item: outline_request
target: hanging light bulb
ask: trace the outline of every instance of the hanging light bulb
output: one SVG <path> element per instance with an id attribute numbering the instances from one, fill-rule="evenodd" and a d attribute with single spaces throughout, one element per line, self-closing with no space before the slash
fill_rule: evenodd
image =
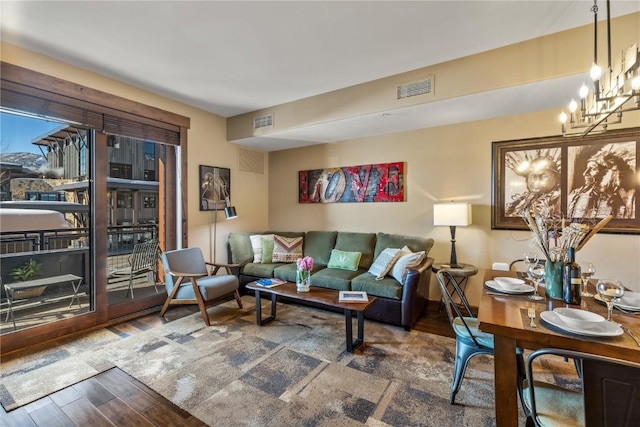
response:
<path id="1" fill-rule="evenodd" d="M 606 1 L 607 16 L 606 20 L 607 28 L 606 34 L 607 64 L 605 68 L 601 68 L 598 64 L 598 7 L 597 0 L 593 0 L 593 5 L 590 10 L 594 13 L 593 34 L 593 64 L 590 70 L 590 75 L 593 82 L 593 93 L 584 82 L 579 90 L 580 103 L 579 112 L 577 103 L 574 98 L 569 105 L 570 118 L 565 112 L 561 113 L 562 129 L 563 135 L 566 135 L 566 121 L 569 117 L 571 129 L 583 128 L 581 136 L 585 136 L 598 127 L 606 131 L 608 124 L 621 123 L 624 112 L 640 110 L 640 52 L 638 41 L 623 51 L 619 58 L 612 62 L 611 57 L 611 37 L 610 0 Z M 632 105 L 629 100 L 634 101 Z"/>
<path id="2" fill-rule="evenodd" d="M 579 91 L 579 95 L 582 100 L 585 100 L 587 97 L 589 93 L 589 90 L 585 83 L 584 82 Z"/>
<path id="3" fill-rule="evenodd" d="M 562 111 L 559 117 L 559 119 L 561 123 L 562 128 L 562 132 L 564 135 L 566 131 L 566 127 L 565 125 L 567 120 L 567 116 L 565 112 L 563 111 Z"/>
<path id="4" fill-rule="evenodd" d="M 572 99 L 569 105 L 569 110 L 573 115 L 577 109 L 577 101 L 576 103 L 575 99 Z"/>
<path id="5" fill-rule="evenodd" d="M 602 74 L 602 69 L 598 65 L 594 63 L 591 68 L 590 71 L 590 75 L 592 79 L 594 82 L 599 80 Z"/>

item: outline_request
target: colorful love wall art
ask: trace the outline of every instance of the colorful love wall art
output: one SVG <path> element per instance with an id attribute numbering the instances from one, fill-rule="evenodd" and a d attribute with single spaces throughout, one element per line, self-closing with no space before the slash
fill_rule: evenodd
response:
<path id="1" fill-rule="evenodd" d="M 302 171 L 299 171 L 299 203 L 339 203 L 362 202 L 404 202 L 404 162 L 331 168 Z"/>

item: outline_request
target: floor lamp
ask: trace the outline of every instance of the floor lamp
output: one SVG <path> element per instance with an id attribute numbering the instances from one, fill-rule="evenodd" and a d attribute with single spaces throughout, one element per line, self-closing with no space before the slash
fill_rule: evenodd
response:
<path id="1" fill-rule="evenodd" d="M 213 215 L 213 241 L 210 240 L 210 245 L 213 247 L 209 249 L 212 254 L 212 261 L 210 262 L 216 263 L 216 252 L 217 230 L 217 211 L 218 213 L 217 204 L 219 202 L 216 202 L 216 208 Z M 225 206 L 224 210 L 226 220 L 237 218 L 237 213 L 235 207 L 231 206 L 229 197 L 227 196 L 225 199 Z"/>
<path id="2" fill-rule="evenodd" d="M 471 205 L 467 203 L 443 203 L 434 205 L 434 226 L 449 226 L 451 234 L 451 243 L 450 268 L 462 268 L 462 265 L 457 264 L 457 259 L 455 245 L 455 238 L 456 226 L 467 226 L 471 224 L 472 213 L 471 210 Z"/>
<path id="3" fill-rule="evenodd" d="M 214 168 L 214 189 L 217 190 L 215 194 L 224 199 L 224 211 L 226 220 L 237 218 L 237 213 L 235 207 L 231 206 L 229 192 L 228 193 L 226 182 L 219 179 L 219 172 L 217 168 Z M 213 241 L 211 241 L 211 233 L 210 236 L 210 253 L 212 256 L 211 262 L 216 263 L 216 252 L 217 230 L 217 214 L 219 205 L 222 201 L 219 199 L 215 201 L 215 205 L 213 219 Z"/>

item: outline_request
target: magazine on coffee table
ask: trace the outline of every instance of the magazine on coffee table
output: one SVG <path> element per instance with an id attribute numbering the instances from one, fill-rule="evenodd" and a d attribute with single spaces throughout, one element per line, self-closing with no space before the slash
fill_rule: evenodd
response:
<path id="1" fill-rule="evenodd" d="M 273 278 L 269 279 L 264 279 L 256 280 L 255 283 L 263 287 L 269 288 L 280 285 L 286 283 L 286 281 L 276 278 Z"/>
<path id="2" fill-rule="evenodd" d="M 360 302 L 365 303 L 369 301 L 368 298 L 367 293 L 362 291 L 339 291 L 339 302 Z"/>

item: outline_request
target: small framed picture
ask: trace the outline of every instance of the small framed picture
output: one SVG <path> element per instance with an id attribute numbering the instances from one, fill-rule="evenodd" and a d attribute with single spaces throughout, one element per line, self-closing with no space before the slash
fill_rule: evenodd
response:
<path id="1" fill-rule="evenodd" d="M 212 166 L 200 165 L 200 192 L 201 198 L 200 207 L 200 211 L 204 211 L 223 210 L 226 206 L 226 199 L 230 197 L 231 193 L 230 176 L 230 169 Z"/>
<path id="2" fill-rule="evenodd" d="M 339 302 L 368 302 L 368 297 L 366 292 L 358 291 L 339 291 Z"/>

